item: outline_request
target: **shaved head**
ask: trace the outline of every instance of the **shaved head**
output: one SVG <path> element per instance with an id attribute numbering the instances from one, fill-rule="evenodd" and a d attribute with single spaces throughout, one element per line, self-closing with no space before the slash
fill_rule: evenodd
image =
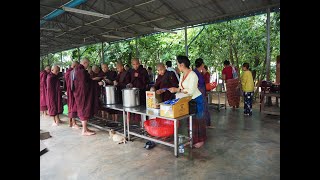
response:
<path id="1" fill-rule="evenodd" d="M 108 71 L 109 69 L 107 64 L 103 63 L 102 65 L 101 63 L 101 68 L 104 73 Z"/>
<path id="2" fill-rule="evenodd" d="M 166 70 L 166 68 L 164 64 L 162 63 L 158 63 L 156 67 L 159 75 L 164 75 L 164 74 Z"/>
<path id="3" fill-rule="evenodd" d="M 80 63 L 82 65 L 86 68 L 84 69 L 87 69 L 89 65 L 89 61 L 90 62 L 88 58 L 85 58 L 81 60 Z"/>
<path id="4" fill-rule="evenodd" d="M 71 68 L 74 68 L 78 66 L 79 64 L 79 62 L 75 61 L 73 61 L 71 65 Z"/>
<path id="5" fill-rule="evenodd" d="M 98 72 L 99 74 L 100 69 L 97 65 L 93 65 L 92 67 L 92 71 L 97 74 Z"/>
<path id="6" fill-rule="evenodd" d="M 133 69 L 137 70 L 139 68 L 140 64 L 139 59 L 137 58 L 133 58 L 131 62 Z"/>
<path id="7" fill-rule="evenodd" d="M 51 72 L 56 75 L 58 75 L 59 71 L 60 71 L 60 67 L 56 65 L 53 65 L 51 68 Z"/>
<path id="8" fill-rule="evenodd" d="M 155 66 L 158 68 L 162 68 L 165 69 L 165 67 L 164 63 L 159 63 Z"/>
<path id="9" fill-rule="evenodd" d="M 46 66 L 44 70 L 48 73 L 50 72 L 50 66 Z"/>
<path id="10" fill-rule="evenodd" d="M 118 61 L 120 62 L 117 62 L 116 67 L 118 73 L 119 71 L 119 73 L 123 71 L 124 70 L 124 66 L 123 66 L 122 62 Z"/>

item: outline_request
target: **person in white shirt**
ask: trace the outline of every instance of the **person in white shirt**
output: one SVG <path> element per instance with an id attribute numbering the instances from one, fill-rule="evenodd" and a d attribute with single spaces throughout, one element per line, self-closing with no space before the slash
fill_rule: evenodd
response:
<path id="1" fill-rule="evenodd" d="M 166 61 L 167 71 L 171 71 L 174 72 L 179 82 L 179 76 L 174 68 L 172 68 L 172 62 L 170 61 Z"/>
<path id="2" fill-rule="evenodd" d="M 204 141 L 205 141 L 207 137 L 206 134 L 206 121 L 204 117 L 204 103 L 202 95 L 198 88 L 198 77 L 196 73 L 190 69 L 190 62 L 187 56 L 177 56 L 178 67 L 181 72 L 182 72 L 181 77 L 179 83 L 179 88 L 173 87 L 169 88 L 170 93 L 174 93 L 181 92 L 192 96 L 192 100 L 190 101 L 195 101 L 196 103 L 196 114 L 194 118 L 192 126 L 193 136 L 193 145 L 195 148 L 199 148 L 204 145 Z"/>

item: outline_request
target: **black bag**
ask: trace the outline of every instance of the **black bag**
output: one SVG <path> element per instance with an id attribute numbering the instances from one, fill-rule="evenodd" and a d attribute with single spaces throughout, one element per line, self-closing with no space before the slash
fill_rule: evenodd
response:
<path id="1" fill-rule="evenodd" d="M 189 114 L 196 114 L 197 110 L 197 104 L 195 99 L 193 99 L 189 101 Z"/>

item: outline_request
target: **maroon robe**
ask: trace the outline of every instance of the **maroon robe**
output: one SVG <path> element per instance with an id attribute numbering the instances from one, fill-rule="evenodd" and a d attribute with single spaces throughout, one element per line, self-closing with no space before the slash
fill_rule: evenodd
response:
<path id="1" fill-rule="evenodd" d="M 99 99 L 101 94 L 101 88 L 98 83 L 101 80 L 92 80 L 92 87 L 93 103 L 93 114 L 97 114 L 99 109 L 101 109 L 102 104 Z M 92 76 L 90 77 L 93 78 L 98 77 L 102 77 L 100 72 L 97 74 L 93 72 Z"/>
<path id="2" fill-rule="evenodd" d="M 55 116 L 59 114 L 62 114 L 63 110 L 62 95 L 62 93 L 60 87 L 60 81 L 58 75 L 52 74 L 54 73 L 49 73 L 47 76 L 47 91 L 46 95 L 47 95 L 46 99 L 48 110 L 48 114 L 51 116 Z"/>
<path id="3" fill-rule="evenodd" d="M 108 83 L 106 81 L 106 86 L 111 85 L 113 85 L 113 81 L 116 79 L 117 75 L 118 74 L 114 71 L 109 70 L 106 72 L 100 71 L 102 72 L 101 75 L 103 76 L 100 76 L 104 78 L 102 79 L 108 79 L 112 82 Z M 106 108 L 105 111 L 106 111 L 110 114 L 115 114 L 116 112 L 115 110 Z M 100 88 L 102 88 L 101 92 L 102 91 L 103 98 L 105 99 L 105 92 L 103 87 Z"/>
<path id="4" fill-rule="evenodd" d="M 164 74 L 165 75 L 158 75 L 156 82 L 154 86 L 156 90 L 158 90 L 164 88 L 179 87 L 179 83 L 177 78 L 174 72 L 166 70 Z M 175 99 L 175 94 L 170 92 L 171 91 L 166 90 L 165 92 L 160 95 L 162 102 L 173 99 Z"/>
<path id="5" fill-rule="evenodd" d="M 74 82 L 74 90 L 73 92 L 77 109 L 77 115 L 79 116 L 80 120 L 85 121 L 92 117 L 93 113 L 93 100 L 92 85 L 91 87 L 92 80 L 90 77 L 89 73 L 85 70 L 84 66 L 80 64 L 80 65 L 75 68 L 75 78 L 73 82 Z"/>
<path id="6" fill-rule="evenodd" d="M 47 75 L 48 73 L 44 70 L 40 72 L 40 111 L 45 111 L 47 110 L 46 95 L 47 83 L 46 85 Z"/>
<path id="7" fill-rule="evenodd" d="M 140 67 L 136 70 L 133 69 L 131 72 L 131 82 L 134 88 L 139 88 L 140 101 L 140 105 L 146 105 L 146 94 L 145 94 L 149 79 L 148 78 L 148 74 L 147 70 L 141 67 Z M 138 73 L 138 77 L 134 77 L 135 72 L 136 73 Z"/>
<path id="8" fill-rule="evenodd" d="M 77 116 L 77 108 L 75 103 L 75 99 L 73 93 L 71 89 L 71 78 L 70 74 L 73 69 L 74 68 L 69 68 L 66 72 L 64 77 L 65 77 L 66 84 L 67 96 L 68 112 L 68 117 L 71 118 L 76 118 Z"/>
<path id="9" fill-rule="evenodd" d="M 148 73 L 146 69 L 140 66 L 137 70 L 132 69 L 132 70 L 130 74 L 131 82 L 134 88 L 139 88 L 140 104 L 141 105 L 145 106 L 146 104 L 146 91 L 148 84 L 149 79 L 148 77 Z M 132 116 L 131 116 L 134 123 L 139 123 L 141 120 L 141 116 L 138 114 L 132 114 Z M 134 77 L 135 72 L 136 73 L 138 73 L 138 77 Z"/>
<path id="10" fill-rule="evenodd" d="M 110 70 L 106 72 L 103 72 L 102 70 L 102 76 L 104 79 L 108 79 L 112 82 L 110 83 L 106 83 L 106 85 L 113 85 L 113 81 L 116 79 L 117 75 L 118 74 L 114 71 L 110 71 Z"/>
<path id="11" fill-rule="evenodd" d="M 116 78 L 117 83 L 118 83 L 116 87 L 117 87 L 117 94 L 119 98 L 119 104 L 122 104 L 123 103 L 122 98 L 122 89 L 125 89 L 127 84 L 129 84 L 131 82 L 131 78 L 130 73 L 124 70 L 124 71 L 118 74 Z"/>

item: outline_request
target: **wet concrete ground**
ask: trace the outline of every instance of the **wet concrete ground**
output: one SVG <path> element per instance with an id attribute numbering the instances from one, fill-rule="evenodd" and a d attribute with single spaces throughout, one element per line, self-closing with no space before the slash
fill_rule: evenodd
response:
<path id="1" fill-rule="evenodd" d="M 243 116 L 243 109 L 232 110 L 228 108 L 227 110 L 221 109 L 221 111 L 212 110 L 211 115 L 213 124 L 216 128 L 207 130 L 208 139 L 203 147 L 199 149 L 186 149 L 185 154 L 176 158 L 173 153 L 173 148 L 158 144 L 155 148 L 148 150 L 143 148 L 145 144 L 146 140 L 138 139 L 128 143 L 119 145 L 108 138 L 109 136 L 107 132 L 97 130 L 97 135 L 88 137 L 84 137 L 80 136 L 81 130 L 69 129 L 66 116 L 61 119 L 66 122 L 58 127 L 51 127 L 53 120 L 45 118 L 40 118 L 40 129 L 49 131 L 52 137 L 43 141 L 49 151 L 40 156 L 40 178 L 43 180 L 93 180 L 116 179 L 211 179 L 224 179 L 228 180 L 232 179 L 244 179 L 248 180 L 253 179 L 268 179 L 273 180 L 280 179 L 280 129 L 279 116 L 259 114 L 259 110 L 254 110 L 252 117 Z"/>

